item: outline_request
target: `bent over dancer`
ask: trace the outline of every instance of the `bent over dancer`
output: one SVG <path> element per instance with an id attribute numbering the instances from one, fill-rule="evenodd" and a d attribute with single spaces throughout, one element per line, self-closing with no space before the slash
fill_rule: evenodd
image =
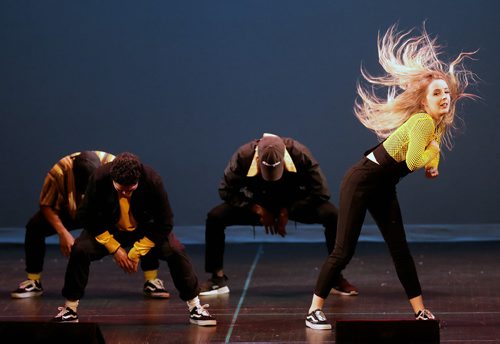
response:
<path id="1" fill-rule="evenodd" d="M 133 273 L 137 271 L 139 262 L 145 259 L 163 260 L 167 262 L 173 281 L 181 299 L 187 303 L 191 323 L 203 326 L 216 325 L 216 321 L 205 308 L 209 305 L 201 306 L 198 297 L 199 290 L 197 277 L 191 262 L 181 243 L 177 240 L 173 232 L 173 216 L 167 194 L 160 175 L 150 167 L 142 164 L 136 156 L 128 152 L 118 155 L 114 161 L 97 169 L 90 179 L 83 203 L 79 210 L 84 229 L 74 244 L 66 270 L 62 294 L 66 299 L 65 305 L 59 308 L 59 313 L 53 318 L 53 322 L 78 322 L 77 308 L 87 285 L 91 263 L 111 254 L 115 262 L 124 272 Z"/>
<path id="2" fill-rule="evenodd" d="M 229 293 L 228 279 L 223 270 L 223 263 L 226 227 L 236 225 L 263 225 L 267 234 L 285 236 L 288 220 L 309 224 L 322 224 L 324 228 L 325 242 L 329 253 L 333 250 L 337 225 L 337 208 L 329 201 L 330 195 L 326 179 L 319 165 L 307 147 L 292 138 L 284 138 L 271 134 L 265 134 L 260 138 L 249 142 L 241 146 L 233 155 L 224 171 L 224 175 L 219 187 L 219 195 L 224 202 L 213 208 L 207 215 L 205 237 L 206 250 L 205 257 L 205 270 L 212 275 L 202 286 L 201 295 L 209 295 Z M 358 290 L 341 276 L 338 276 L 331 289 L 332 293 L 344 295 L 358 295 Z"/>

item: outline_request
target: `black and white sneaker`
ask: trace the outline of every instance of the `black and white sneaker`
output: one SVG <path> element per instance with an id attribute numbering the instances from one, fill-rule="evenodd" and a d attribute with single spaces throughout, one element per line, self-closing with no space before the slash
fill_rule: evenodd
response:
<path id="1" fill-rule="evenodd" d="M 40 296 L 43 294 L 43 289 L 40 281 L 38 281 L 29 279 L 20 283 L 20 284 L 16 290 L 11 293 L 11 297 L 14 298 L 18 299 L 23 298 L 28 298 Z"/>
<path id="2" fill-rule="evenodd" d="M 65 306 L 63 307 L 58 307 L 59 313 L 51 320 L 52 322 L 61 323 L 75 323 L 79 322 L 79 319 L 77 313 L 70 308 Z"/>
<path id="3" fill-rule="evenodd" d="M 229 288 L 227 284 L 228 279 L 225 275 L 222 277 L 212 277 L 202 284 L 200 288 L 201 288 L 199 295 L 204 296 L 211 295 L 226 294 L 230 292 Z"/>
<path id="4" fill-rule="evenodd" d="M 418 320 L 434 320 L 436 319 L 434 315 L 428 310 L 426 309 L 422 309 L 424 310 L 420 310 L 416 315 L 415 313 L 415 319 Z"/>
<path id="5" fill-rule="evenodd" d="M 216 324 L 216 319 L 205 309 L 209 307 L 208 303 L 204 305 L 195 307 L 190 311 L 190 323 L 195 324 L 201 326 L 215 326 Z"/>
<path id="6" fill-rule="evenodd" d="M 165 288 L 162 280 L 158 279 L 149 280 L 145 282 L 143 289 L 145 295 L 152 298 L 170 298 L 170 294 L 169 293 Z"/>
<path id="7" fill-rule="evenodd" d="M 325 314 L 320 309 L 316 309 L 307 315 L 305 322 L 306 326 L 312 329 L 319 330 L 329 330 L 333 327 L 328 323 Z"/>

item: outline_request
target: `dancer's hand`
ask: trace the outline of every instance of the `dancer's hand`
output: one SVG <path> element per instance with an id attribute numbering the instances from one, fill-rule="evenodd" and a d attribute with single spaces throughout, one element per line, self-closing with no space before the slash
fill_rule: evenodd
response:
<path id="1" fill-rule="evenodd" d="M 432 140 L 429 145 L 431 145 L 438 149 L 439 151 L 440 149 L 440 148 L 439 144 L 436 140 Z"/>
<path id="2" fill-rule="evenodd" d="M 127 252 L 121 246 L 113 255 L 113 257 L 118 266 L 125 272 L 128 273 L 133 273 L 137 272 L 138 266 L 138 261 L 131 260 L 128 256 Z"/>
<path id="3" fill-rule="evenodd" d="M 266 234 L 270 234 L 273 235 L 277 233 L 277 225 L 274 218 L 273 214 L 263 207 L 257 204 L 255 204 L 252 208 L 253 212 L 257 214 L 260 218 L 260 223 L 264 226 L 266 233 Z"/>
<path id="4" fill-rule="evenodd" d="M 59 244 L 60 250 L 64 257 L 69 257 L 71 250 L 75 240 L 73 236 L 69 231 L 65 230 L 65 231 L 59 234 Z"/>
<path id="5" fill-rule="evenodd" d="M 426 177 L 431 179 L 434 178 L 438 177 L 439 174 L 438 169 L 434 168 L 428 168 L 430 169 L 426 169 L 425 173 Z"/>
<path id="6" fill-rule="evenodd" d="M 288 222 L 288 211 L 286 208 L 282 208 L 278 216 L 277 223 L 277 232 L 280 236 L 285 237 L 287 233 L 286 232 L 286 226 Z"/>

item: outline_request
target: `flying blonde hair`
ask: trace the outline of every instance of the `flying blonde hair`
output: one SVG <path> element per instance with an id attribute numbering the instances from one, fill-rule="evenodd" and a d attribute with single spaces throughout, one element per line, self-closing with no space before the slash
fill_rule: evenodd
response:
<path id="1" fill-rule="evenodd" d="M 362 124 L 374 132 L 380 140 L 383 140 L 415 113 L 423 112 L 422 101 L 425 98 L 427 87 L 433 79 L 442 79 L 446 81 L 450 90 L 451 101 L 449 113 L 445 115 L 440 124 L 440 130 L 444 131 L 444 143 L 451 150 L 451 129 L 455 129 L 454 124 L 457 100 L 464 98 L 476 98 L 474 94 L 464 93 L 471 80 L 475 82 L 476 76 L 464 67 L 463 61 L 477 52 L 461 52 L 451 63 L 446 64 L 439 59 L 441 46 L 437 44 L 436 38 L 431 38 L 426 31 L 424 23 L 420 34 L 412 36 L 414 29 L 405 32 L 397 30 L 397 24 L 391 25 L 382 38 L 379 33 L 377 41 L 379 61 L 386 73 L 382 76 L 372 76 L 361 66 L 361 73 L 365 81 L 371 85 L 363 86 L 358 81 L 357 88 L 358 98 L 355 102 L 354 109 L 355 114 Z M 382 87 L 388 88 L 386 99 L 381 98 L 375 93 Z"/>

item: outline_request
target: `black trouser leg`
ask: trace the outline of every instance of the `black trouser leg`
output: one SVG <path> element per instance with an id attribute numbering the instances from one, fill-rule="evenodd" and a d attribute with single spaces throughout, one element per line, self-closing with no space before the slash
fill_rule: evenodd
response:
<path id="1" fill-rule="evenodd" d="M 377 224 L 389 249 L 391 256 L 393 260 L 398 277 L 409 299 L 421 295 L 421 288 L 414 262 L 408 246 L 400 209 L 395 190 L 394 188 L 393 192 L 387 192 L 380 196 L 377 201 L 370 205 L 369 210 Z"/>
<path id="2" fill-rule="evenodd" d="M 46 219 L 42 212 L 38 211 L 27 223 L 26 228 L 24 245 L 26 264 L 26 272 L 31 273 L 39 273 L 43 271 L 44 261 L 46 250 L 46 237 L 57 234 L 55 230 L 52 226 Z M 66 216 L 61 216 L 61 220 L 63 224 L 69 231 L 79 227 L 77 224 Z"/>
<path id="3" fill-rule="evenodd" d="M 174 285 L 179 292 L 179 297 L 184 301 L 190 300 L 196 297 L 199 293 L 198 279 L 194 267 L 183 246 L 180 244 L 172 233 L 169 237 L 169 241 L 164 242 L 159 249 L 153 249 L 145 257 L 152 254 L 167 262 Z"/>
<path id="4" fill-rule="evenodd" d="M 105 247 L 97 242 L 94 237 L 84 230 L 76 240 L 71 252 L 65 275 L 65 281 L 62 291 L 62 295 L 67 299 L 73 301 L 81 299 L 83 297 L 86 286 L 88 282 L 90 265 L 92 261 L 100 259 L 109 254 L 109 253 Z"/>
<path id="5" fill-rule="evenodd" d="M 236 225 L 254 225 L 259 224 L 260 218 L 252 212 L 250 208 L 246 207 L 236 207 L 226 204 L 228 203 L 223 203 L 213 208 L 207 215 L 205 235 L 205 271 L 209 273 L 215 273 L 215 272 L 223 269 L 223 263 L 225 243 L 225 230 L 227 226 Z"/>
<path id="6" fill-rule="evenodd" d="M 160 265 L 158 258 L 154 255 L 146 255 L 142 257 L 141 256 L 140 264 L 142 272 L 147 271 L 158 270 Z"/>
<path id="7" fill-rule="evenodd" d="M 365 198 L 370 189 L 369 185 L 364 185 L 364 171 L 356 165 L 347 172 L 342 182 L 340 191 L 339 214 L 337 225 L 337 234 L 334 249 L 324 262 L 317 281 L 315 289 L 315 294 L 323 298 L 327 298 L 331 289 L 339 279 L 342 271 L 353 257 L 367 210 L 366 202 Z"/>
<path id="8" fill-rule="evenodd" d="M 325 201 L 323 202 L 308 203 L 296 207 L 292 206 L 289 212 L 289 219 L 293 221 L 308 224 L 322 224 L 324 228 L 325 242 L 329 254 L 332 252 L 335 244 L 337 229 L 338 210 L 331 202 Z"/>

